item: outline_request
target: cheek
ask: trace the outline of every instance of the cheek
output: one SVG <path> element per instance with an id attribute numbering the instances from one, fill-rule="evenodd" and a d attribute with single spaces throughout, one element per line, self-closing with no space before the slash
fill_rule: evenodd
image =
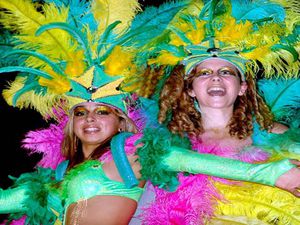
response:
<path id="1" fill-rule="evenodd" d="M 78 119 L 74 119 L 73 123 L 73 127 L 74 133 L 78 132 L 80 129 L 82 122 L 82 121 Z"/>
<path id="2" fill-rule="evenodd" d="M 192 85 L 193 90 L 191 92 L 195 95 L 191 97 L 193 97 L 202 96 L 204 93 L 206 89 L 205 90 L 205 86 L 204 82 L 200 82 L 199 80 L 195 80 Z"/>
<path id="3" fill-rule="evenodd" d="M 103 121 L 103 125 L 104 123 L 106 127 L 110 132 L 113 132 L 111 133 L 118 131 L 120 124 L 120 122 L 118 118 L 112 117 L 114 118 L 108 118 L 107 120 Z"/>

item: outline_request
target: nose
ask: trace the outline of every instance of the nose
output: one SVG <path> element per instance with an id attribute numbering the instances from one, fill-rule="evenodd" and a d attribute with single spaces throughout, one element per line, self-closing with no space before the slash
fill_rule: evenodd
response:
<path id="1" fill-rule="evenodd" d="M 89 112 L 86 116 L 86 120 L 87 122 L 91 122 L 95 121 L 95 116 L 93 112 Z"/>
<path id="2" fill-rule="evenodd" d="M 219 81 L 217 82 L 221 81 L 221 79 L 219 75 L 215 73 L 212 75 L 212 81 L 216 81 L 214 82 Z"/>

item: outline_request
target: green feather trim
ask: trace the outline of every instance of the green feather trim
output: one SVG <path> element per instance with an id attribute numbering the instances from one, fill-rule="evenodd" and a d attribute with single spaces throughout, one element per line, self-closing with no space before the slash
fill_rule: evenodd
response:
<path id="1" fill-rule="evenodd" d="M 9 177 L 14 181 L 13 187 L 17 187 L 22 186 L 26 188 L 26 195 L 28 196 L 23 203 L 28 210 L 26 212 L 26 220 L 25 224 L 35 225 L 46 224 L 54 224 L 56 220 L 61 220 L 63 213 L 63 208 L 62 203 L 60 199 L 60 194 L 59 190 L 55 187 L 57 183 L 55 179 L 55 172 L 48 168 L 37 168 L 37 171 L 30 173 L 24 173 L 18 178 Z M 13 213 L 9 215 L 9 220 L 17 219 L 21 218 L 25 214 L 21 213 Z"/>
<path id="2" fill-rule="evenodd" d="M 161 164 L 162 158 L 165 155 L 169 153 L 170 146 L 176 146 L 191 149 L 190 143 L 188 139 L 180 137 L 181 136 L 171 134 L 166 127 L 160 127 L 155 129 L 151 128 L 152 129 L 146 128 L 143 133 L 143 137 L 139 140 L 137 144 L 142 142 L 143 145 L 137 149 L 137 153 L 139 157 L 139 161 L 142 167 L 141 172 L 142 176 L 142 180 L 150 180 L 154 186 L 158 186 L 165 189 L 169 191 L 175 191 L 179 183 L 177 176 L 178 172 L 170 172 Z"/>

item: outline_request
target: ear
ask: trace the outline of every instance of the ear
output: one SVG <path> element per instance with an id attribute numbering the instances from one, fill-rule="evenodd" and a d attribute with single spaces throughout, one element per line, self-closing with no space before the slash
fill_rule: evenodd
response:
<path id="1" fill-rule="evenodd" d="M 120 122 L 118 130 L 120 132 L 125 131 L 126 127 L 126 123 L 125 119 L 121 119 Z"/>
<path id="2" fill-rule="evenodd" d="M 193 89 L 188 91 L 188 95 L 193 98 L 196 96 L 194 90 Z"/>
<path id="3" fill-rule="evenodd" d="M 247 89 L 247 83 L 243 81 L 241 84 L 241 87 L 238 95 L 240 96 L 244 95 Z"/>

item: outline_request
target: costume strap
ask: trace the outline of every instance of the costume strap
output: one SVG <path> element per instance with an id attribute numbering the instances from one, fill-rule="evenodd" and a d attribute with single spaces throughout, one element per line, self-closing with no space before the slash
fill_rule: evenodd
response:
<path id="1" fill-rule="evenodd" d="M 132 133 L 127 132 L 123 132 L 113 137 L 111 141 L 111 149 L 114 160 L 120 174 L 126 186 L 126 187 L 131 188 L 138 185 L 138 181 L 135 176 L 127 157 L 124 148 L 126 139 L 133 135 Z"/>

